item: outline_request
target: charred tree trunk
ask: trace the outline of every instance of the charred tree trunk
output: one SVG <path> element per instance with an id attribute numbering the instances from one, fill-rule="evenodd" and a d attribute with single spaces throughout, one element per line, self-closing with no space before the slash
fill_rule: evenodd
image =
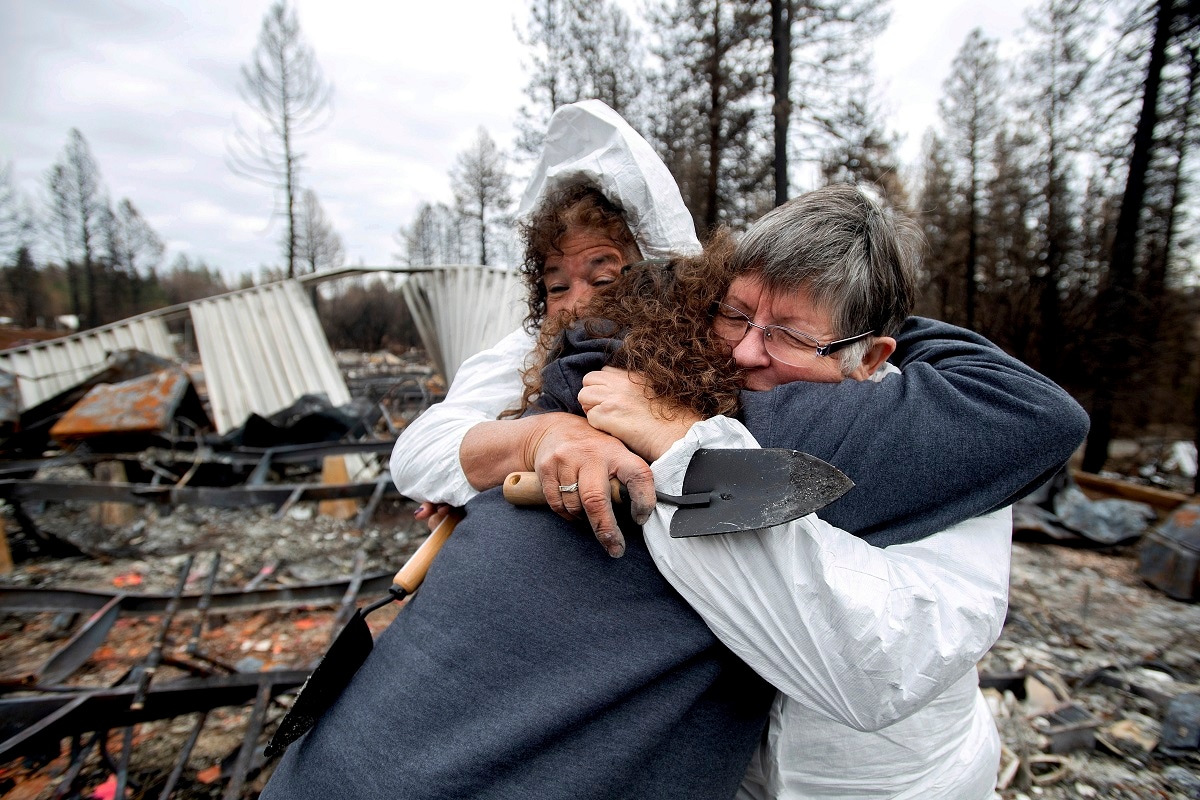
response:
<path id="1" fill-rule="evenodd" d="M 1098 358 L 1091 412 L 1091 430 L 1086 443 L 1082 466 L 1085 471 L 1098 472 L 1103 468 L 1112 436 L 1112 424 L 1117 384 L 1128 375 L 1133 355 L 1130 339 L 1136 334 L 1130 321 L 1138 318 L 1138 303 L 1135 272 L 1140 219 L 1144 203 L 1147 174 L 1153 150 L 1158 119 L 1158 98 L 1174 14 L 1173 0 L 1159 0 L 1156 15 L 1156 26 L 1148 64 L 1142 106 L 1135 131 L 1128 176 L 1114 237 L 1107 283 L 1098 300 L 1096 345 Z"/>
<path id="2" fill-rule="evenodd" d="M 773 55 L 772 62 L 774 142 L 774 172 L 775 206 L 779 206 L 788 200 L 789 192 L 788 160 L 788 134 L 791 110 L 790 99 L 791 35 L 791 0 L 771 0 L 771 24 Z"/>

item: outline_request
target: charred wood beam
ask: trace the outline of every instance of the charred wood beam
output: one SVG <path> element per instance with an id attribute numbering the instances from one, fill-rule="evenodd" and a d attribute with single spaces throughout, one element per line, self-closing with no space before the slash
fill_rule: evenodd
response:
<path id="1" fill-rule="evenodd" d="M 33 501 L 71 501 L 93 503 L 113 502 L 143 504 L 188 505 L 227 508 L 268 505 L 279 508 L 289 501 L 296 502 L 354 498 L 370 498 L 377 490 L 377 482 L 342 484 L 277 484 L 257 486 L 221 487 L 201 487 L 124 483 L 107 483 L 87 481 L 0 480 L 0 498 L 14 504 Z M 403 497 L 390 481 L 384 485 L 384 496 Z"/>
<path id="2" fill-rule="evenodd" d="M 132 463 L 183 464 L 190 465 L 197 462 L 251 468 L 261 465 L 266 458 L 268 463 L 295 464 L 321 459 L 326 456 L 348 454 L 388 454 L 394 447 L 395 439 L 342 442 L 326 442 L 284 446 L 272 448 L 236 448 L 224 450 L 205 445 L 195 449 L 151 447 L 135 452 L 98 453 L 94 452 L 64 454 L 40 459 L 0 460 L 0 478 L 30 474 L 42 468 L 95 464 L 104 461 L 120 461 Z"/>
<path id="3" fill-rule="evenodd" d="M 109 729 L 225 707 L 244 705 L 258 697 L 262 686 L 271 698 L 301 686 L 308 674 L 303 671 L 273 671 L 200 679 L 184 679 L 153 688 L 145 695 L 145 705 L 135 711 L 130 707 L 138 687 L 129 685 L 71 693 L 0 700 L 0 735 L 5 737 L 0 743 L 0 763 L 51 747 L 64 738 L 92 731 Z"/>

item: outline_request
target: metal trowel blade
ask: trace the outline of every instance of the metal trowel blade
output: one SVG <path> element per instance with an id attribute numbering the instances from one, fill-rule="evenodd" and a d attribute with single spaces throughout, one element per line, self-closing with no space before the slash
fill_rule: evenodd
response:
<path id="1" fill-rule="evenodd" d="M 670 527 L 670 536 L 678 538 L 766 528 L 785 523 L 818 510 L 839 498 L 854 486 L 853 481 L 831 464 L 806 453 L 788 449 L 700 449 L 692 457 L 681 488 L 684 495 L 710 493 L 707 506 L 681 507 L 675 511 Z"/>

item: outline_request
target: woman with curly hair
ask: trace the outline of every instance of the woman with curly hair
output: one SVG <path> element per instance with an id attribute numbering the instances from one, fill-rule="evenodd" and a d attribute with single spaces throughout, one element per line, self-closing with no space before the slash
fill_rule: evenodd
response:
<path id="1" fill-rule="evenodd" d="M 340 698 L 307 734 L 290 747 L 262 794 L 262 798 L 560 798 L 564 800 L 624 798 L 728 799 L 736 792 L 766 721 L 774 690 L 728 651 L 656 570 L 632 520 L 619 510 L 627 547 L 623 559 L 611 559 L 596 547 L 590 531 L 544 509 L 510 506 L 497 488 L 475 495 L 420 589 L 387 629 Z M 579 376 L 607 362 L 641 370 L 655 392 L 698 413 L 733 412 L 739 391 L 726 344 L 711 333 L 708 312 L 723 288 L 702 259 L 643 263 L 618 271 L 573 324 L 562 314 L 548 318 L 544 337 L 550 357 L 525 418 L 574 409 Z"/>
<path id="2" fill-rule="evenodd" d="M 646 390 L 667 404 L 684 407 L 701 418 L 736 414 L 743 378 L 732 358 L 728 344 L 713 328 L 713 311 L 734 277 L 728 266 L 733 237 L 723 228 L 715 235 L 702 255 L 690 258 L 642 261 L 623 267 L 615 279 L 595 288 L 591 298 L 544 320 L 538 337 L 536 365 L 524 371 L 524 391 L 520 406 L 505 413 L 506 417 L 520 416 L 525 410 L 545 411 L 537 402 L 543 395 L 546 372 L 563 369 L 554 363 L 583 346 L 596 355 L 589 361 L 598 369 L 605 365 L 637 373 Z M 579 413 L 577 403 L 570 403 L 572 412 Z"/>

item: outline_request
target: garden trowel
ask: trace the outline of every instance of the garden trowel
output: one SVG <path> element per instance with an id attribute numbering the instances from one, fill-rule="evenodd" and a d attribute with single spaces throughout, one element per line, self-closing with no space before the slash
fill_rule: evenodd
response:
<path id="1" fill-rule="evenodd" d="M 685 474 L 681 496 L 656 492 L 658 501 L 678 506 L 670 525 L 670 535 L 674 538 L 708 535 L 766 528 L 785 523 L 818 510 L 842 496 L 855 484 L 834 466 L 809 454 L 789 449 L 700 449 L 693 455 Z M 546 504 L 536 472 L 514 472 L 504 482 L 504 496 L 514 505 L 535 505 Z M 625 488 L 612 479 L 612 497 L 615 503 L 629 498 Z"/>

